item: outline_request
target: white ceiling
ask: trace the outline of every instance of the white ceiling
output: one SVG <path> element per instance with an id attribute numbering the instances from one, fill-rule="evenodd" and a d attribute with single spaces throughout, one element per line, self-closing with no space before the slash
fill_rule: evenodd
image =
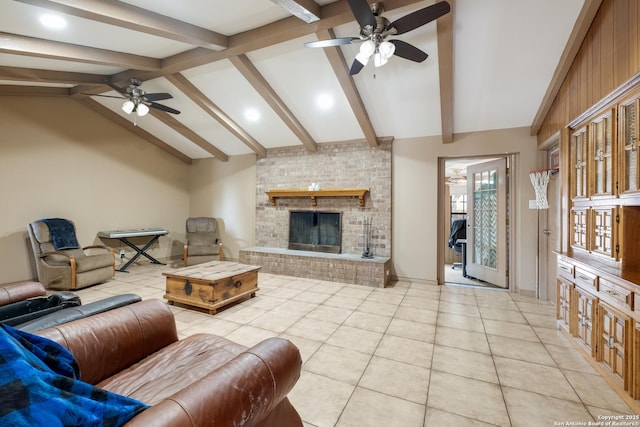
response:
<path id="1" fill-rule="evenodd" d="M 453 133 L 528 126 L 532 124 L 585 0 L 455 0 L 453 12 Z M 317 39 L 314 24 L 303 24 L 271 0 L 128 0 L 121 2 L 189 23 L 230 37 L 229 49 L 247 42 L 247 37 L 257 40 L 256 49 L 245 49 L 244 54 L 315 142 L 320 143 L 365 139 L 365 132 L 349 101 L 349 95 L 322 48 L 306 49 L 303 44 Z M 38 21 L 40 15 L 56 5 L 83 3 L 69 0 L 0 0 L 0 53 L 0 89 L 20 85 L 47 86 L 71 89 L 72 95 L 75 82 L 49 80 L 43 83 L 40 72 L 46 70 L 107 76 L 141 76 L 145 81 L 142 87 L 146 92 L 169 92 L 175 98 L 159 102 L 182 112 L 173 118 L 229 157 L 255 152 L 163 76 L 175 72 L 164 68 L 147 80 L 148 73 L 129 66 L 104 63 L 94 50 L 90 59 L 79 59 L 72 54 L 65 59 L 47 57 L 51 48 L 39 53 L 29 48 L 22 49 L 23 39 L 11 40 L 16 35 L 108 50 L 159 60 L 163 67 L 186 52 L 202 59 L 216 51 L 191 44 L 66 14 L 67 27 L 62 30 L 45 29 Z M 442 135 L 442 126 L 437 31 L 437 23 L 433 22 L 397 38 L 410 43 L 430 54 L 424 63 L 416 63 L 394 56 L 384 67 L 374 68 L 371 63 L 352 79 L 377 137 L 407 138 Z M 251 138 L 266 149 L 303 144 L 300 139 L 228 58 L 211 56 L 214 60 L 179 69 L 180 73 Z M 93 96 L 94 100 L 125 118 L 192 159 L 212 157 L 211 153 L 152 115 L 135 119 L 121 111 L 122 100 Z M 382 14 L 391 21 L 429 5 L 434 1 L 388 0 L 392 4 L 406 5 Z M 332 29 L 337 37 L 357 36 L 360 28 L 352 17 Z M 278 38 L 277 25 L 301 27 L 300 38 Z M 334 3 L 343 3 L 348 10 L 347 1 L 316 0 L 323 14 L 335 13 Z M 349 68 L 358 48 L 358 44 L 339 48 Z M 318 96 L 328 96 L 333 102 L 333 108 L 323 110 L 317 103 Z M 264 37 L 275 35 L 274 42 L 261 47 L 263 31 L 240 34 L 257 28 L 264 28 Z M 253 123 L 244 116 L 248 108 L 257 111 L 261 118 Z M 102 94 L 117 96 L 116 91 L 100 90 Z"/>

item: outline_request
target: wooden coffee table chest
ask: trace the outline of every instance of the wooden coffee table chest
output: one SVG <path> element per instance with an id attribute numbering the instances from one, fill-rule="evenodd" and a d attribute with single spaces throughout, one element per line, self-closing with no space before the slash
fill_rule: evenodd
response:
<path id="1" fill-rule="evenodd" d="M 250 265 L 232 262 L 220 261 L 214 261 L 182 268 L 169 272 L 162 273 L 166 278 L 166 292 L 164 297 L 171 305 L 175 302 L 206 309 L 212 314 L 216 313 L 218 308 L 225 306 L 246 296 L 254 297 L 259 288 L 257 286 L 257 276 L 260 266 Z"/>

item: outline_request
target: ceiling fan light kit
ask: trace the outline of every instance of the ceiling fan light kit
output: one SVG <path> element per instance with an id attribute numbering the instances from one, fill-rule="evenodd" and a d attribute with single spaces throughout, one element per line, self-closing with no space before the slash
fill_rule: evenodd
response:
<path id="1" fill-rule="evenodd" d="M 390 36 L 401 35 L 429 23 L 450 12 L 450 4 L 444 0 L 404 16 L 393 22 L 380 15 L 385 11 L 382 3 L 372 3 L 370 6 L 367 0 L 347 0 L 353 14 L 361 28 L 359 37 L 344 37 L 305 43 L 305 47 L 331 47 L 356 43 L 362 43 L 350 70 L 351 76 L 359 73 L 367 64 L 370 58 L 374 55 L 374 66 L 379 67 L 387 63 L 390 57 L 394 55 L 415 62 L 423 62 L 428 56 L 425 52 L 412 45 L 401 40 L 385 40 Z"/>
<path id="2" fill-rule="evenodd" d="M 118 87 L 109 80 L 105 78 L 104 83 L 120 94 L 120 96 L 116 96 L 92 94 L 87 95 L 113 98 L 126 99 L 121 108 L 127 114 L 131 114 L 135 112 L 137 116 L 142 117 L 148 114 L 151 108 L 153 108 L 173 114 L 180 114 L 180 111 L 174 109 L 156 102 L 161 100 L 172 99 L 172 95 L 165 93 L 148 93 L 140 88 L 142 82 L 137 79 L 130 79 L 130 85 L 124 88 Z"/>

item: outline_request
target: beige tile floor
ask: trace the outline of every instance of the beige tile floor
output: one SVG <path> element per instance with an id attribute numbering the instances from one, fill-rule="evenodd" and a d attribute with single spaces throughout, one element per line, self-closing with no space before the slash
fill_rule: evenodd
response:
<path id="1" fill-rule="evenodd" d="M 181 307 L 172 307 L 181 337 L 200 332 L 214 333 L 249 346 L 269 336 L 287 337 L 299 347 L 304 362 L 300 379 L 289 396 L 307 426 L 408 427 L 417 426 L 554 426 L 569 422 L 584 423 L 599 421 L 602 415 L 634 413 L 562 334 L 556 330 L 553 305 L 533 299 L 494 290 L 400 282 L 383 289 L 260 273 L 257 296 L 212 315 Z M 118 273 L 112 281 L 77 292 L 85 303 L 120 293 L 136 293 L 144 299 L 163 297 L 165 280 L 161 272 L 171 270 L 168 266 L 143 264 L 130 267 L 130 273 Z"/>

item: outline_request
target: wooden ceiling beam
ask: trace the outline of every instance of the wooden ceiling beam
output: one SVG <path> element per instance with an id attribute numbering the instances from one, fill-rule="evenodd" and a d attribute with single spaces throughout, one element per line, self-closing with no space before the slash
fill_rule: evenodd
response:
<path id="1" fill-rule="evenodd" d="M 120 1 L 108 0 L 15 0 L 19 2 L 107 24 L 127 28 L 132 30 L 210 49 L 217 50 L 225 49 L 228 45 L 228 37 L 222 34 L 135 6 Z"/>
<path id="2" fill-rule="evenodd" d="M 134 126 L 131 122 L 98 102 L 86 96 L 73 96 L 71 98 L 79 102 L 110 120 L 125 129 L 135 134 L 150 143 L 165 151 L 187 164 L 192 164 L 192 159 L 182 153 L 153 135 L 138 126 Z"/>
<path id="3" fill-rule="evenodd" d="M 69 88 L 61 87 L 32 86 L 19 85 L 0 85 L 0 96 L 61 96 L 68 97 L 70 93 Z"/>
<path id="4" fill-rule="evenodd" d="M 550 83 L 545 94 L 532 123 L 530 131 L 530 135 L 537 135 L 545 120 L 577 54 L 601 5 L 602 0 L 585 0 L 584 4 L 573 28 Z"/>
<path id="5" fill-rule="evenodd" d="M 235 122 L 185 77 L 180 73 L 165 76 L 168 80 L 208 114 L 217 121 L 224 127 L 238 138 L 253 151 L 261 157 L 265 157 L 267 153 L 266 149 L 247 132 L 243 129 Z"/>
<path id="6" fill-rule="evenodd" d="M 180 134 L 204 150 L 211 154 L 217 159 L 223 162 L 227 162 L 229 159 L 228 155 L 223 152 L 211 144 L 206 140 L 183 124 L 177 120 L 174 116 L 169 113 L 157 110 L 158 109 L 150 109 L 149 113 L 154 117 Z"/>
<path id="7" fill-rule="evenodd" d="M 223 51 L 215 52 L 201 48 L 197 48 L 163 59 L 162 64 L 162 71 L 166 74 L 177 73 L 192 68 L 264 48 L 280 43 L 288 41 L 342 25 L 354 21 L 354 31 L 357 31 L 357 25 L 347 2 L 343 0 L 321 6 L 320 14 L 322 19 L 309 25 L 295 17 L 290 17 L 258 28 L 234 35 L 229 37 L 229 47 Z M 418 3 L 423 0 L 386 0 L 384 3 L 386 12 Z"/>
<path id="8" fill-rule="evenodd" d="M 351 107 L 364 135 L 365 139 L 371 147 L 378 147 L 378 140 L 370 118 L 352 77 L 349 73 L 349 67 L 339 47 L 332 47 L 323 49 L 329 61 Z M 332 30 L 322 30 L 317 32 L 319 38 L 324 39 L 334 38 L 335 36 Z"/>
<path id="9" fill-rule="evenodd" d="M 230 58 L 232 63 L 236 68 L 263 98 L 309 151 L 312 152 L 317 152 L 317 143 L 294 115 L 284 102 L 253 64 L 245 54 L 239 56 Z"/>
<path id="10" fill-rule="evenodd" d="M 4 66 L 0 66 L 0 80 L 20 81 L 27 82 L 50 83 L 75 85 L 84 84 L 100 84 L 106 76 L 94 74 L 71 72 L 36 69 Z"/>
<path id="11" fill-rule="evenodd" d="M 271 0 L 273 3 L 277 4 L 290 13 L 306 23 L 310 23 L 318 21 L 321 17 L 320 10 L 320 6 L 313 0 Z"/>
<path id="12" fill-rule="evenodd" d="M 47 40 L 6 33 L 0 33 L 0 53 L 5 53 L 25 56 L 45 58 L 77 62 L 112 66 L 151 71 L 160 69 L 161 61 L 157 59 L 125 53 Z"/>
<path id="13" fill-rule="evenodd" d="M 453 69 L 454 65 L 453 56 L 453 17 L 455 10 L 455 0 L 448 0 L 451 7 L 451 12 L 437 19 L 437 33 L 438 55 L 439 72 L 440 94 L 442 138 L 442 143 L 449 143 L 453 142 L 454 123 L 453 98 Z"/>

